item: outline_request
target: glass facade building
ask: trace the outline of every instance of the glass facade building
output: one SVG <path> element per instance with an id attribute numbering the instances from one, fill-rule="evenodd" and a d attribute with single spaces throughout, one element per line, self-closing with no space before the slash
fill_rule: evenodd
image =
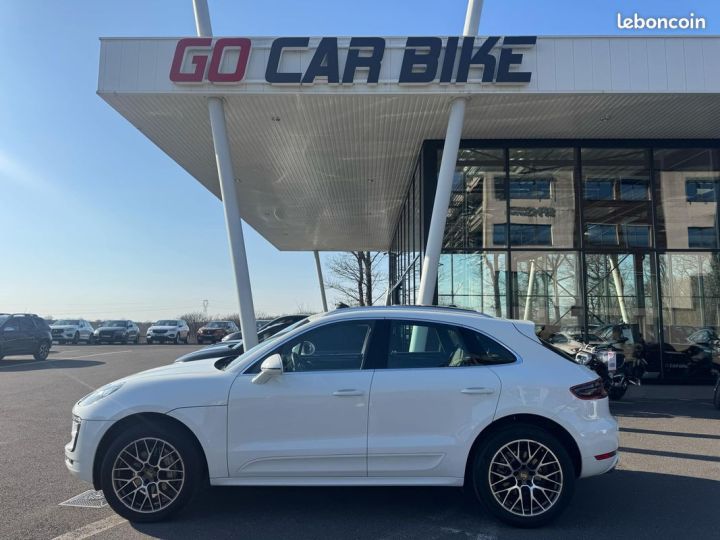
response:
<path id="1" fill-rule="evenodd" d="M 617 340 L 647 360 L 649 377 L 670 380 L 708 380 L 719 361 L 720 301 L 720 226 L 717 207 L 720 196 L 720 149 L 718 141 L 467 141 L 461 143 L 448 212 L 436 294 L 437 304 L 471 308 L 491 315 L 534 321 L 539 335 L 560 340 L 579 335 L 585 340 Z M 420 278 L 423 248 L 429 225 L 443 141 L 425 141 L 415 169 L 389 255 L 393 303 L 414 304 Z"/>

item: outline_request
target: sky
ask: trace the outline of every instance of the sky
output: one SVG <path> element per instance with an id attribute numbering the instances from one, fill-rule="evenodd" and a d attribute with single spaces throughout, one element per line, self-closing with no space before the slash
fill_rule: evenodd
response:
<path id="1" fill-rule="evenodd" d="M 205 299 L 211 314 L 235 313 L 238 308 L 221 203 L 96 95 L 100 36 L 194 36 L 192 0 L 0 0 L 0 218 L 0 312 L 31 312 L 53 317 L 128 318 L 144 321 L 202 310 Z M 458 35 L 462 29 L 467 0 L 364 0 L 358 3 L 335 0 L 208 0 L 215 35 L 236 36 Z M 616 14 L 650 16 L 686 16 L 690 11 L 707 19 L 706 34 L 717 34 L 720 27 L 720 2 L 708 0 L 689 2 L 655 0 L 633 1 L 599 0 L 485 0 L 479 35 L 610 35 L 629 32 L 616 29 Z M 244 228 L 256 311 L 271 314 L 321 310 L 320 297 L 312 253 L 280 252 L 248 226 Z M 683 33 L 664 30 L 631 34 Z"/>

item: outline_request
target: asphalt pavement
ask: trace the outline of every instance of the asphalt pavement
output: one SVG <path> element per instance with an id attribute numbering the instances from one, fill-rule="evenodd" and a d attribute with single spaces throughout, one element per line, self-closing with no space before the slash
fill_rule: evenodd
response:
<path id="1" fill-rule="evenodd" d="M 173 539 L 221 538 L 376 539 L 406 539 L 582 538 L 634 538 L 709 538 L 718 536 L 718 507 L 720 503 L 720 412 L 712 408 L 709 386 L 682 387 L 648 386 L 630 389 L 625 399 L 611 406 L 621 425 L 621 461 L 617 472 L 578 482 L 575 497 L 566 512 L 548 527 L 531 531 L 513 529 L 497 523 L 459 489 L 443 488 L 210 488 L 171 522 L 134 526 L 115 515 L 108 507 L 97 509 L 62 507 L 58 504 L 92 487 L 72 477 L 64 466 L 63 447 L 70 437 L 70 409 L 75 401 L 93 389 L 131 373 L 169 363 L 178 356 L 198 347 L 191 345 L 136 345 L 90 346 L 54 346 L 48 361 L 38 362 L 30 357 L 9 357 L 0 362 L 0 539 L 164 538 Z"/>

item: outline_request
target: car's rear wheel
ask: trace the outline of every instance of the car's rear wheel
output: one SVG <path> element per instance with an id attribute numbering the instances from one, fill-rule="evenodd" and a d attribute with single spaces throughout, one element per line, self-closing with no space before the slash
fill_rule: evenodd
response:
<path id="1" fill-rule="evenodd" d="M 72 342 L 72 344 L 78 344 L 80 339 L 79 332 L 76 332 L 73 337 Z"/>
<path id="2" fill-rule="evenodd" d="M 473 482 L 476 495 L 489 511 L 502 521 L 518 527 L 537 527 L 549 522 L 562 512 L 571 499 L 575 485 L 575 471 L 571 460 L 564 446 L 551 433 L 532 425 L 522 424 L 504 429 L 492 435 L 476 454 L 473 469 Z"/>
<path id="3" fill-rule="evenodd" d="M 41 361 L 46 360 L 49 354 L 50 348 L 50 343 L 43 341 L 39 345 L 36 351 L 33 356 L 36 360 Z"/>
<path id="4" fill-rule="evenodd" d="M 163 520 L 188 503 L 201 484 L 204 470 L 201 457 L 196 447 L 181 430 L 168 426 L 137 426 L 121 433 L 111 444 L 102 460 L 100 482 L 106 500 L 116 513 L 131 521 L 140 522 L 149 522 Z"/>

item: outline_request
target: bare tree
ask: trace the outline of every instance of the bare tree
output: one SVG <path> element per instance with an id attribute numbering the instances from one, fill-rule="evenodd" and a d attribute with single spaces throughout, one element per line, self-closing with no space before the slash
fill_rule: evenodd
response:
<path id="1" fill-rule="evenodd" d="M 353 251 L 339 254 L 331 258 L 328 266 L 330 275 L 327 281 L 327 287 L 337 292 L 341 301 L 349 305 L 369 306 L 374 304 L 385 292 L 382 284 L 386 281 L 383 263 L 385 256 L 383 252 Z"/>

